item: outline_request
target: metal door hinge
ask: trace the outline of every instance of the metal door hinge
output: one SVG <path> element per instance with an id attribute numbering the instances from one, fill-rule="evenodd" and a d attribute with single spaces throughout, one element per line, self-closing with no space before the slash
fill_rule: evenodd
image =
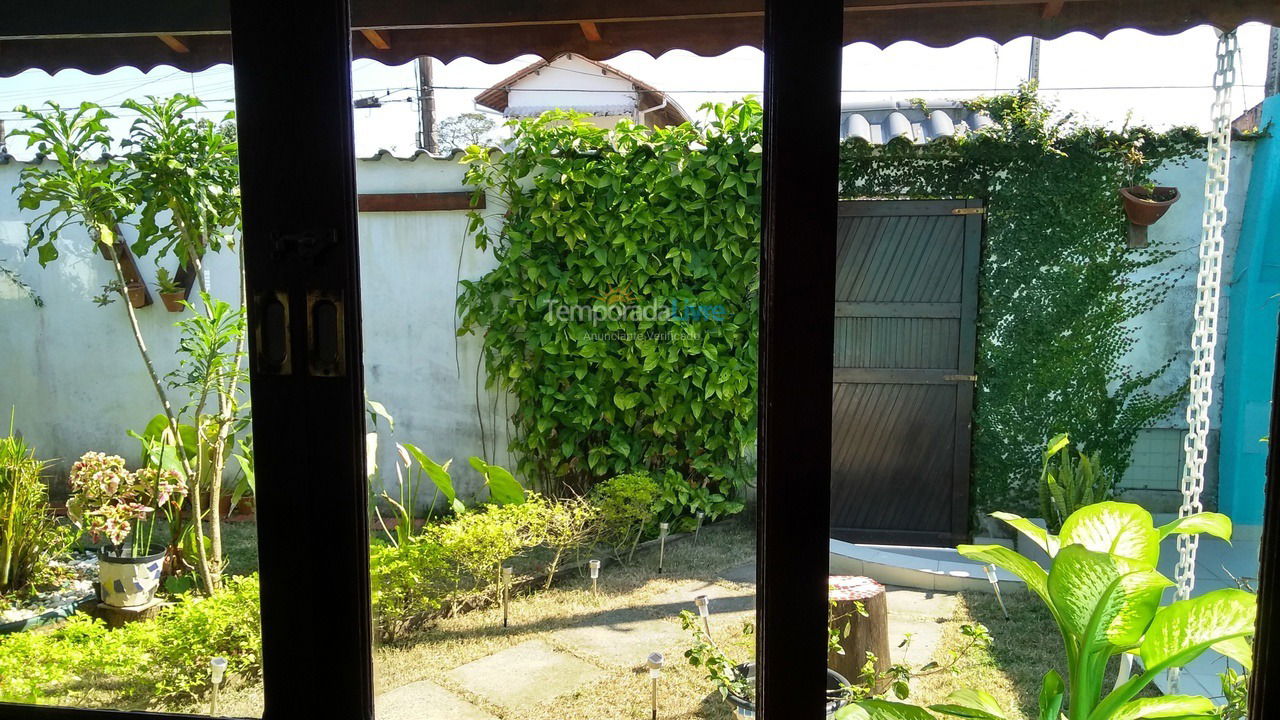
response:
<path id="1" fill-rule="evenodd" d="M 963 208 L 954 208 L 951 212 L 956 215 L 981 215 L 985 214 L 986 210 L 984 207 L 967 207 Z"/>
<path id="2" fill-rule="evenodd" d="M 953 381 L 976 382 L 978 379 L 977 375 L 955 374 L 943 375 L 943 381 Z"/>

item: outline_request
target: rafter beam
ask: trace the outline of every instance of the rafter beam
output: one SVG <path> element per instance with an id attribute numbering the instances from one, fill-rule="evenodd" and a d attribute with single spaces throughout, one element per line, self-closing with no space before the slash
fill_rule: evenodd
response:
<path id="1" fill-rule="evenodd" d="M 579 26 L 585 38 L 590 42 L 594 43 L 601 42 L 602 38 L 599 29 L 595 22 L 589 21 L 579 22 Z"/>
<path id="2" fill-rule="evenodd" d="M 162 34 L 157 36 L 159 40 L 165 44 L 170 50 L 176 53 L 185 54 L 190 52 L 190 48 L 180 39 L 175 35 Z"/>
<path id="3" fill-rule="evenodd" d="M 382 31 L 371 29 L 363 29 L 360 31 L 373 47 L 379 50 L 386 50 L 390 49 L 390 45 L 386 31 Z"/>
<path id="4" fill-rule="evenodd" d="M 1049 0 L 1044 6 L 1042 12 L 1042 19 L 1051 19 L 1059 15 L 1061 12 L 1065 3 L 1065 0 Z"/>

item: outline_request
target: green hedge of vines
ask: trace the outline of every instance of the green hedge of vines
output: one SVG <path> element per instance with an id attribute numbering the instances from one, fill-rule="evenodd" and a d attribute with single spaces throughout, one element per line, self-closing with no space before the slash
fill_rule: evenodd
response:
<path id="1" fill-rule="evenodd" d="M 693 484 L 708 489 L 718 512 L 738 511 L 746 478 L 744 462 L 756 435 L 761 108 L 754 100 L 728 106 L 709 106 L 710 121 L 652 130 L 623 122 L 610 132 L 586 123 L 581 115 L 560 111 L 515 123 L 513 144 L 501 155 L 474 147 L 466 154 L 467 182 L 504 200 L 501 226 L 491 230 L 481 212 L 473 213 L 470 228 L 480 248 L 493 247 L 499 266 L 479 281 L 464 282 L 459 301 L 460 332 L 482 332 L 488 380 L 515 396 L 513 447 L 525 476 L 551 491 L 583 490 L 603 478 L 637 469 L 678 470 Z"/>
<path id="2" fill-rule="evenodd" d="M 1034 87 L 1025 87 L 1013 94 L 980 100 L 972 106 L 991 115 L 997 126 L 923 146 L 895 142 L 883 147 L 852 139 L 842 147 L 841 194 L 847 197 L 982 197 L 989 207 L 981 270 L 977 399 L 975 410 L 973 505 L 978 513 L 1001 510 L 1037 515 L 1036 483 L 1044 441 L 1064 431 L 1091 453 L 1101 453 L 1103 469 L 1113 483 L 1126 471 L 1137 431 L 1164 417 L 1185 398 L 1184 392 L 1156 393 L 1150 386 L 1169 369 L 1168 365 L 1143 372 L 1126 365 L 1123 357 L 1136 341 L 1130 322 L 1163 300 L 1176 277 L 1159 268 L 1174 252 L 1155 243 L 1141 251 L 1127 248 L 1127 227 L 1117 189 L 1146 181 L 1159 164 L 1182 162 L 1204 149 L 1203 137 L 1194 129 L 1178 128 L 1162 133 L 1135 126 L 1115 131 L 1074 123 L 1037 98 Z M 1182 189 L 1192 202 L 1199 187 Z"/>
<path id="3" fill-rule="evenodd" d="M 500 266 L 480 281 L 462 283 L 460 332 L 483 332 L 488 377 L 516 398 L 512 448 L 522 458 L 521 471 L 532 479 L 580 488 L 609 475 L 637 468 L 674 468 L 730 499 L 740 485 L 740 460 L 755 436 L 761 110 L 756 102 L 714 107 L 709 124 L 649 130 L 624 123 L 610 133 L 565 112 L 515 123 L 514 143 L 507 153 L 468 152 L 468 181 L 506 201 L 495 230 L 476 212 L 470 227 L 480 247 L 494 247 Z M 1153 393 L 1150 385 L 1169 368 L 1137 372 L 1122 360 L 1135 339 L 1126 324 L 1162 300 L 1176 278 L 1158 268 L 1173 252 L 1165 247 L 1129 250 L 1117 188 L 1146 180 L 1158 165 L 1186 160 L 1202 149 L 1202 136 L 1186 127 L 1160 133 L 1138 126 L 1115 131 L 1070 122 L 1027 89 L 974 103 L 998 122 L 985 130 L 920 146 L 898 140 L 882 147 L 851 139 L 842 145 L 842 197 L 983 198 L 989 206 L 980 288 L 978 382 L 974 445 L 974 506 L 980 513 L 995 509 L 1034 513 L 1040 448 L 1048 436 L 1065 431 L 1101 458 L 1113 482 L 1126 470 L 1136 432 L 1176 408 L 1184 393 Z M 677 308 L 724 307 L 723 317 L 662 321 L 628 318 L 569 323 L 554 318 L 555 306 L 612 302 L 677 303 Z"/>

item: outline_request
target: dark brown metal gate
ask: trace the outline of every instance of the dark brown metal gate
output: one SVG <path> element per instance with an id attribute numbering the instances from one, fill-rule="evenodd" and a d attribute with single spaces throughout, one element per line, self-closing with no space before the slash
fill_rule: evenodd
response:
<path id="1" fill-rule="evenodd" d="M 967 540 L 971 426 L 976 341 L 977 279 L 983 221 L 981 202 L 974 200 L 938 201 L 842 201 L 837 236 L 831 502 L 832 536 L 841 540 L 890 544 L 949 545 Z"/>

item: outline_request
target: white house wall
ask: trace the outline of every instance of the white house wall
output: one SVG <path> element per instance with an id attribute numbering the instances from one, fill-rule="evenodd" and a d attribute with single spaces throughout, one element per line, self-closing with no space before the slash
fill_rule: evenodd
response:
<path id="1" fill-rule="evenodd" d="M 636 105 L 636 94 L 631 82 L 616 76 L 603 74 L 599 67 L 576 56 L 559 58 L 551 65 L 523 78 L 513 86 L 508 95 L 509 113 L 519 114 L 521 108 L 535 109 L 539 112 L 549 107 L 562 108 L 612 108 L 617 115 L 619 110 L 633 111 Z"/>

